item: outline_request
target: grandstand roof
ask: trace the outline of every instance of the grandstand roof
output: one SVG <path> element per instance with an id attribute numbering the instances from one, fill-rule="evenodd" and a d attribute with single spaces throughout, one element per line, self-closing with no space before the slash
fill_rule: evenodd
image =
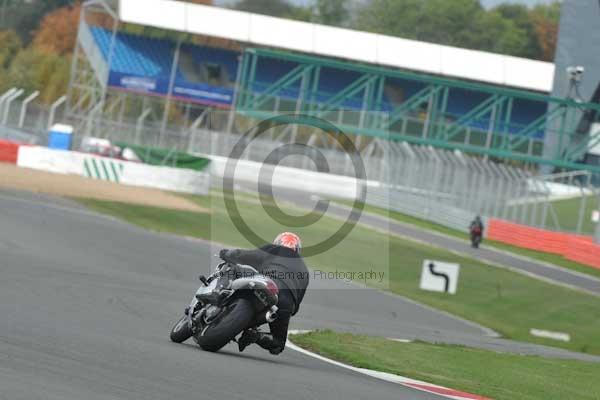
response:
<path id="1" fill-rule="evenodd" d="M 125 22 L 196 34 L 229 39 L 260 46 L 265 46 L 346 59 L 354 61 L 412 70 L 457 78 L 546 92 L 551 92 L 554 75 L 554 64 L 533 60 L 428 43 L 388 36 L 272 17 L 256 14 L 171 0 L 119 0 L 119 17 Z"/>

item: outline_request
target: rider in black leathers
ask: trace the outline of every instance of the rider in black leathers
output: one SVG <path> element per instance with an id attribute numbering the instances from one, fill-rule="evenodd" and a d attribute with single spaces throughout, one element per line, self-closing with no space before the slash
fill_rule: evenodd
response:
<path id="1" fill-rule="evenodd" d="M 260 273 L 272 279 L 279 286 L 277 319 L 270 324 L 270 333 L 259 332 L 256 328 L 266 322 L 263 314 L 258 320 L 253 321 L 238 340 L 239 351 L 243 351 L 248 345 L 255 343 L 275 355 L 281 353 L 285 346 L 290 318 L 297 313 L 309 283 L 309 272 L 300 254 L 301 243 L 299 237 L 292 233 L 286 232 L 277 236 L 273 244 L 267 245 L 261 248 L 252 250 L 244 250 L 238 249 L 232 250 L 222 249 L 219 255 L 225 261 L 243 265 L 249 265 L 253 267 Z"/>
<path id="2" fill-rule="evenodd" d="M 484 229 L 485 228 L 482 220 L 480 216 L 476 216 L 476 217 L 471 223 L 469 227 L 470 234 L 471 238 L 471 242 L 474 243 L 476 238 L 480 239 L 483 237 Z"/>

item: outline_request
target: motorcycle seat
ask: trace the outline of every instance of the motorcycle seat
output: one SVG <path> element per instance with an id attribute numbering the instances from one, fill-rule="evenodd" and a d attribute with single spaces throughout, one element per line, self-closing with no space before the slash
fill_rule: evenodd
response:
<path id="1" fill-rule="evenodd" d="M 239 265 L 238 263 L 237 268 L 237 272 L 239 272 L 240 277 L 251 277 L 256 275 L 260 273 L 254 268 L 248 265 Z"/>

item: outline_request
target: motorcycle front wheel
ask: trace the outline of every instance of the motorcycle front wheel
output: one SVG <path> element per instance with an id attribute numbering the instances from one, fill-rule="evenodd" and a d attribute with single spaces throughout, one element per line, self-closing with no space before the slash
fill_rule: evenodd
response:
<path id="1" fill-rule="evenodd" d="M 183 316 L 173 327 L 171 331 L 170 336 L 171 341 L 177 343 L 181 343 L 191 337 L 193 333 L 191 328 L 189 325 L 187 316 Z"/>
<path id="2" fill-rule="evenodd" d="M 203 350 L 214 352 L 218 351 L 232 340 L 248 326 L 254 317 L 254 309 L 250 301 L 241 297 L 225 307 L 225 308 L 207 328 L 203 331 L 201 335 L 196 337 L 198 343 Z"/>

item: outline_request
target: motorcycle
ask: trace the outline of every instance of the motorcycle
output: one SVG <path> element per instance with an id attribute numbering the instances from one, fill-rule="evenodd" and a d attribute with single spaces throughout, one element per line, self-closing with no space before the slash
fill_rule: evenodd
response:
<path id="1" fill-rule="evenodd" d="M 217 267 L 215 272 L 208 278 L 201 275 L 199 278 L 202 283 L 189 305 L 185 310 L 184 314 L 173 327 L 170 334 L 170 339 L 176 343 L 181 343 L 191 337 L 203 350 L 214 352 L 219 350 L 231 341 L 264 313 L 264 321 L 271 323 L 277 318 L 277 306 L 279 289 L 276 283 L 250 266 L 240 265 L 222 261 Z"/>
<path id="2" fill-rule="evenodd" d="M 479 248 L 479 246 L 482 240 L 482 232 L 481 228 L 477 227 L 473 227 L 475 228 L 472 228 L 470 233 L 471 239 L 471 244 L 473 248 Z"/>

